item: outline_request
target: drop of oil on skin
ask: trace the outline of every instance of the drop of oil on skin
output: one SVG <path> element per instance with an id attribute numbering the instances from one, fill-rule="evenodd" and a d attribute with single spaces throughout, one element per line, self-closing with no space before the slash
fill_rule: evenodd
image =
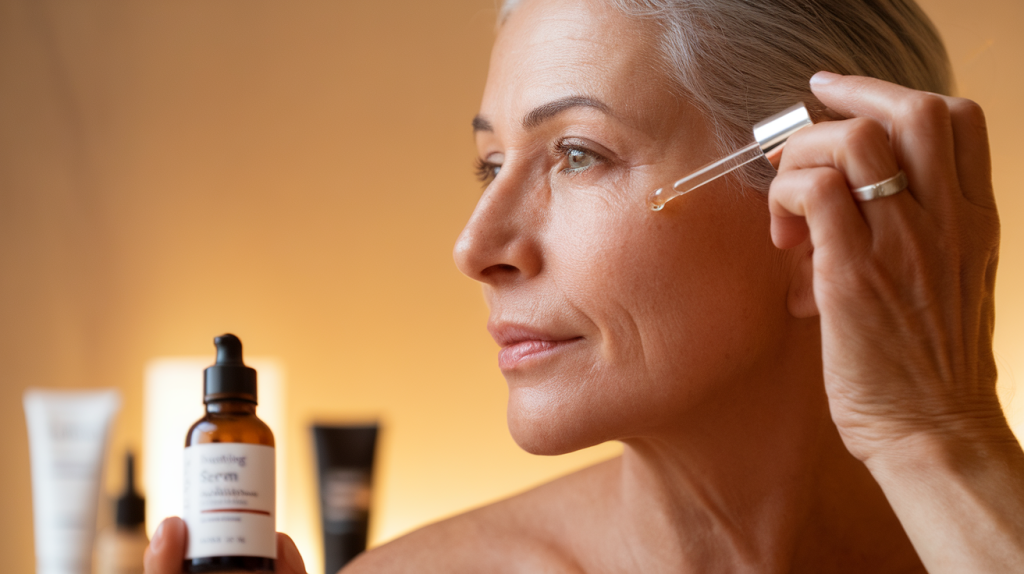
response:
<path id="1" fill-rule="evenodd" d="M 649 206 L 652 211 L 660 211 L 665 205 L 666 201 L 662 201 L 664 190 L 663 188 L 659 188 L 648 198 Z"/>

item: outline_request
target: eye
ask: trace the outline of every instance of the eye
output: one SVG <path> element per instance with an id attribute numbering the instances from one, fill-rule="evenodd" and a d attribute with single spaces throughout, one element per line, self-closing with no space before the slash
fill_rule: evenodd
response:
<path id="1" fill-rule="evenodd" d="M 477 159 L 475 165 L 475 173 L 477 178 L 483 185 L 485 187 L 491 183 L 501 170 L 501 164 L 483 159 Z"/>
<path id="2" fill-rule="evenodd" d="M 585 171 L 601 161 L 601 156 L 572 141 L 563 141 L 557 143 L 555 147 L 555 151 L 558 156 L 565 158 L 565 162 L 567 166 L 563 171 L 571 173 L 577 173 Z"/>
<path id="3" fill-rule="evenodd" d="M 568 162 L 569 168 L 573 170 L 580 170 L 585 169 L 593 163 L 594 159 L 592 155 L 585 151 L 577 149 L 569 149 L 566 154 Z"/>

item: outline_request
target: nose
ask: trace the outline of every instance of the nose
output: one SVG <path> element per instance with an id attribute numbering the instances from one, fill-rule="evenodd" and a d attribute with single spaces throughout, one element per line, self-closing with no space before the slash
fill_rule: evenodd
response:
<path id="1" fill-rule="evenodd" d="M 506 166 L 501 176 L 492 182 L 483 195 L 455 244 L 453 254 L 457 266 L 462 273 L 475 280 L 493 286 L 535 276 L 541 271 L 542 257 L 538 234 L 543 218 L 543 206 L 531 201 L 529 193 L 517 188 Z"/>

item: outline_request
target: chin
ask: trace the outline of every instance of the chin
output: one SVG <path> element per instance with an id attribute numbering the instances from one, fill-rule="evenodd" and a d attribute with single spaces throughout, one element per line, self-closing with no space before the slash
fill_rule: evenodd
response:
<path id="1" fill-rule="evenodd" d="M 521 448 L 531 454 L 549 456 L 565 454 L 600 444 L 616 438 L 609 433 L 611 425 L 603 424 L 581 405 L 549 396 L 545 392 L 529 388 L 512 390 L 509 395 L 507 422 L 512 437 Z"/>

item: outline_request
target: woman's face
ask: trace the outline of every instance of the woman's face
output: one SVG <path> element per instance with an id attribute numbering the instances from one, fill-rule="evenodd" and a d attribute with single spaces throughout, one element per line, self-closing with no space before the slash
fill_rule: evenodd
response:
<path id="1" fill-rule="evenodd" d="M 669 203 L 661 213 L 646 209 L 647 195 L 716 156 L 707 125 L 696 110 L 674 94 L 655 51 L 653 30 L 599 3 L 582 0 L 526 0 L 504 23 L 494 46 L 487 85 L 474 129 L 486 189 L 454 248 L 459 270 L 482 283 L 490 311 L 489 330 L 502 348 L 498 360 L 510 388 L 508 415 L 512 435 L 527 451 L 549 454 L 566 452 L 608 440 L 643 435 L 671 425 L 685 424 L 690 415 L 755 383 L 777 354 L 789 317 L 785 305 L 792 264 L 770 245 L 767 208 L 754 191 L 743 196 L 733 183 L 719 181 Z"/>

